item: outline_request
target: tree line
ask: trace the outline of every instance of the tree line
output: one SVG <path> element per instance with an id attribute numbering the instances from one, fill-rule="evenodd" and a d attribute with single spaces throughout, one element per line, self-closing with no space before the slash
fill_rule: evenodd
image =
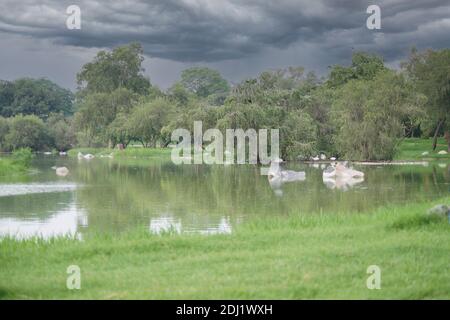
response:
<path id="1" fill-rule="evenodd" d="M 218 71 L 205 67 L 193 67 L 183 71 L 179 80 L 167 90 L 161 90 L 146 77 L 142 65 L 144 58 L 141 44 L 133 43 L 109 51 L 101 50 L 92 61 L 84 65 L 77 75 L 77 90 L 74 94 L 45 79 L 20 79 L 12 82 L 0 81 L 0 147 L 4 152 L 27 146 L 35 150 L 54 149 L 64 151 L 75 146 L 86 147 L 113 147 L 120 143 L 126 148 L 131 142 L 140 143 L 144 147 L 166 146 L 170 144 L 171 132 L 178 127 L 192 130 L 194 121 L 203 121 L 203 128 L 234 129 L 280 129 L 280 146 L 283 159 L 306 159 L 321 152 L 347 159 L 382 160 L 393 159 L 400 140 L 406 137 L 434 137 L 434 146 L 438 137 L 445 136 L 450 146 L 450 49 L 419 51 L 413 49 L 408 59 L 402 63 L 400 70 L 388 69 L 379 55 L 361 52 L 354 53 L 349 66 L 333 65 L 328 75 L 320 78 L 313 72 L 307 72 L 300 66 L 262 72 L 259 76 L 232 85 L 227 82 Z"/>

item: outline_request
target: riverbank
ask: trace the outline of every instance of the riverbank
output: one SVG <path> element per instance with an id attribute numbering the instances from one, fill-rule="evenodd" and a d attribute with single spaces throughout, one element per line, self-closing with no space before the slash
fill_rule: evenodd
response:
<path id="1" fill-rule="evenodd" d="M 16 165 L 12 160 L 0 157 L 0 177 L 3 176 L 25 172 L 26 168 L 22 166 Z"/>
<path id="2" fill-rule="evenodd" d="M 450 160 L 450 154 L 439 154 L 440 151 L 447 151 L 447 144 L 445 138 L 439 138 L 436 150 L 432 151 L 432 139 L 412 138 L 408 138 L 403 140 L 399 146 L 397 154 L 394 158 L 394 161 L 417 161 L 440 160 Z M 78 148 L 70 150 L 68 153 L 70 157 L 76 157 L 79 152 L 86 154 L 92 154 L 98 157 L 112 156 L 114 158 L 147 158 L 170 159 L 171 152 L 171 148 L 145 148 L 131 146 L 123 150 L 103 148 Z"/>
<path id="3" fill-rule="evenodd" d="M 7 157 L 3 156 L 0 156 L 0 177 L 8 176 L 12 176 L 20 174 L 26 174 L 31 164 L 32 155 L 31 150 L 27 149 L 20 149 L 11 155 Z"/>
<path id="4" fill-rule="evenodd" d="M 413 138 L 409 138 L 403 140 L 400 145 L 396 156 L 393 160 L 400 160 L 404 161 L 409 160 L 450 160 L 450 154 L 439 154 L 440 151 L 447 151 L 447 141 L 443 138 L 439 138 L 437 145 L 436 150 L 432 151 L 432 139 Z"/>
<path id="5" fill-rule="evenodd" d="M 425 211 L 436 203 L 450 203 L 450 197 L 436 201 L 380 208 L 364 214 L 335 213 L 315 215 L 301 214 L 294 216 L 250 220 L 235 227 L 231 235 L 180 235 L 176 234 L 152 235 L 145 229 L 118 235 L 84 235 L 82 241 L 68 239 L 19 241 L 4 238 L 0 243 L 0 298 L 9 299 L 53 298 L 72 299 L 242 299 L 316 299 L 320 298 L 367 299 L 450 299 L 450 272 L 448 262 L 450 224 L 446 218 L 430 218 Z M 66 270 L 69 265 L 78 265 L 81 270 L 81 290 L 66 289 Z M 370 290 L 366 287 L 367 267 L 375 264 L 381 268 L 381 290 Z"/>
<path id="6" fill-rule="evenodd" d="M 151 148 L 133 147 L 129 147 L 123 150 L 104 148 L 79 148 L 71 149 L 68 153 L 69 157 L 76 157 L 80 151 L 83 154 L 92 154 L 97 157 L 128 158 L 165 158 L 170 159 L 171 152 L 171 148 Z"/>

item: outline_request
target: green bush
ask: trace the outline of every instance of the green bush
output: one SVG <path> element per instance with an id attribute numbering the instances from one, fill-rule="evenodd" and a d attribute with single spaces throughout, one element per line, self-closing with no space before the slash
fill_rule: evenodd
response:
<path id="1" fill-rule="evenodd" d="M 29 148 L 20 148 L 22 149 L 15 150 L 12 155 L 13 163 L 23 167 L 27 168 L 30 166 L 33 155 L 32 150 Z"/>
<path id="2" fill-rule="evenodd" d="M 52 144 L 51 139 L 46 126 L 43 121 L 36 116 L 32 115 L 22 116 L 24 115 L 19 115 L 9 119 L 9 131 L 5 138 L 5 144 L 9 150 L 14 150 L 22 148 L 30 148 L 36 151 L 50 148 Z"/>

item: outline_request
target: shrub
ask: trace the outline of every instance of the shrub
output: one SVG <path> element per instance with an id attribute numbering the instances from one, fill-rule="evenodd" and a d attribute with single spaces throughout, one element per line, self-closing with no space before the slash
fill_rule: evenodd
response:
<path id="1" fill-rule="evenodd" d="M 22 114 L 9 119 L 9 131 L 5 138 L 5 143 L 10 150 L 14 150 L 22 148 L 30 148 L 33 150 L 42 150 L 51 147 L 51 140 L 45 125 L 43 121 L 36 116 L 32 115 L 23 116 Z"/>
<path id="2" fill-rule="evenodd" d="M 29 148 L 20 148 L 22 149 L 15 150 L 12 155 L 13 163 L 23 167 L 27 168 L 30 166 L 33 155 L 32 150 Z"/>

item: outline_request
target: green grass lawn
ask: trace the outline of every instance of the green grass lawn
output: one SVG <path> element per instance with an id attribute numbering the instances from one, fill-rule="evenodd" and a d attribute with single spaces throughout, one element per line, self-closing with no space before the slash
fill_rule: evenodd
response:
<path id="1" fill-rule="evenodd" d="M 395 160 L 416 160 L 439 159 L 450 160 L 450 154 L 443 155 L 439 155 L 438 152 L 442 150 L 447 151 L 447 141 L 443 138 L 439 138 L 438 141 L 437 147 L 435 151 L 432 150 L 432 139 L 412 138 L 407 138 L 409 139 L 404 139 L 400 145 L 397 155 L 396 154 Z M 428 151 L 429 155 L 423 155 L 421 154 Z"/>
<path id="2" fill-rule="evenodd" d="M 123 150 L 103 148 L 78 148 L 70 150 L 67 154 L 71 157 L 77 157 L 79 151 L 84 154 L 89 153 L 99 157 L 112 154 L 114 158 L 166 158 L 170 159 L 171 152 L 171 148 L 151 148 L 133 147 L 129 147 Z"/>
<path id="3" fill-rule="evenodd" d="M 435 203 L 450 203 L 450 197 L 438 201 L 381 208 L 368 213 L 352 214 L 333 213 L 317 215 L 309 214 L 248 221 L 236 227 L 231 235 L 186 235 L 166 234 L 161 236 L 151 235 L 145 229 L 120 235 L 85 235 L 83 241 L 64 239 L 48 241 L 36 240 L 20 241 L 5 239 L 0 242 L 0 297 L 4 299 L 58 298 L 69 299 L 129 299 L 133 298 L 182 299 L 315 299 L 319 298 L 370 299 L 450 299 L 450 225 L 447 218 L 430 218 L 424 212 Z M 81 269 L 81 290 L 66 289 L 66 267 L 77 264 Z M 381 267 L 381 290 L 370 290 L 366 287 L 367 269 L 371 264 Z"/>
<path id="4" fill-rule="evenodd" d="M 407 138 L 402 141 L 398 149 L 397 154 L 394 159 L 398 161 L 403 160 L 450 160 L 450 154 L 440 155 L 437 153 L 442 150 L 447 150 L 447 141 L 443 138 L 439 138 L 436 150 L 432 152 L 432 139 L 412 138 Z M 113 154 L 114 158 L 152 158 L 169 159 L 171 154 L 171 148 L 146 148 L 131 146 L 124 150 L 120 150 L 104 148 L 80 148 L 69 150 L 69 156 L 76 157 L 79 151 L 83 153 L 83 154 L 90 153 L 97 156 Z M 421 154 L 428 151 L 428 155 L 423 155 Z"/>

